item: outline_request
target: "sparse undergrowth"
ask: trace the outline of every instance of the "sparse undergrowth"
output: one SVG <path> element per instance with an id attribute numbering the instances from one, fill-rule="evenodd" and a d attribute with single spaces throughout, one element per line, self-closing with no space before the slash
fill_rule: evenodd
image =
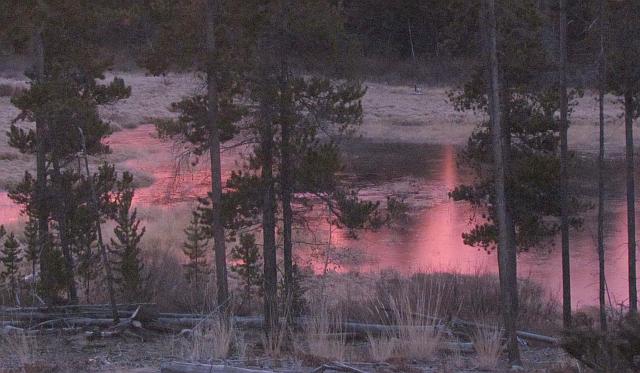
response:
<path id="1" fill-rule="evenodd" d="M 283 329 L 275 338 L 267 339 L 256 329 L 242 329 L 213 314 L 188 332 L 170 334 L 144 333 L 144 342 L 127 337 L 89 341 L 82 336 L 62 337 L 65 343 L 57 343 L 48 336 L 33 338 L 14 336 L 5 346 L 0 357 L 12 355 L 12 367 L 25 367 L 39 364 L 43 361 L 57 365 L 60 371 L 78 371 L 78 366 L 66 364 L 69 359 L 76 361 L 86 360 L 105 369 L 107 360 L 113 366 L 141 366 L 132 351 L 125 354 L 115 352 L 122 343 L 147 355 L 149 349 L 154 349 L 153 358 L 144 361 L 145 366 L 158 366 L 162 361 L 177 360 L 210 363 L 225 361 L 238 365 L 287 368 L 296 371 L 310 371 L 312 367 L 336 361 L 367 362 L 365 371 L 383 371 L 388 368 L 398 371 L 412 371 L 429 365 L 435 371 L 450 372 L 479 369 L 497 371 L 505 367 L 502 352 L 502 335 L 497 323 L 499 311 L 496 277 L 483 274 L 468 275 L 435 273 L 420 273 L 409 277 L 387 272 L 380 274 L 348 274 L 330 273 L 323 276 L 309 275 L 305 281 L 307 307 L 303 315 L 304 321 L 301 326 Z M 170 285 L 161 279 L 181 278 L 180 263 L 167 254 L 154 256 L 149 268 L 156 272 L 148 284 L 149 301 L 157 301 L 171 312 L 206 312 L 212 305 L 195 301 L 197 297 L 186 282 L 172 282 L 173 291 L 167 291 Z M 522 282 L 523 313 L 527 318 L 520 327 L 553 330 L 555 317 L 555 306 L 532 284 Z M 347 321 L 397 327 L 393 332 L 355 334 L 343 328 Z M 452 336 L 449 322 L 455 318 L 463 318 L 495 327 L 456 331 Z M 553 352 L 553 366 L 566 366 L 568 360 L 558 352 Z M 262 307 L 257 301 L 252 309 L 243 304 L 243 313 L 259 315 Z M 455 348 L 459 342 L 474 342 L 475 352 Z M 543 350 L 524 349 L 532 354 L 548 353 L 546 345 Z M 540 358 L 536 355 L 528 364 L 533 367 Z M 241 288 L 236 284 L 236 299 L 241 296 Z M 210 288 L 206 297 L 216 299 Z M 55 363 L 55 356 L 60 356 L 61 362 Z"/>

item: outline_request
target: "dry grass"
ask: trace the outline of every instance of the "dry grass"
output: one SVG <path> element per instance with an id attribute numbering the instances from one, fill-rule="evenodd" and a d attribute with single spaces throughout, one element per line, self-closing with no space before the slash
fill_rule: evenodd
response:
<path id="1" fill-rule="evenodd" d="M 315 356 L 332 361 L 336 360 L 339 361 L 345 359 L 346 341 L 345 336 L 340 329 L 339 325 L 341 325 L 343 320 L 342 313 L 338 310 L 333 310 L 328 307 L 326 301 L 320 300 L 317 305 L 311 307 L 312 311 L 305 326 L 306 350 L 307 354 Z"/>
<path id="2" fill-rule="evenodd" d="M 403 356 L 411 359 L 428 360 L 433 360 L 438 350 L 442 337 L 437 320 L 437 312 L 441 297 L 442 299 L 441 287 L 436 287 L 438 288 L 419 291 L 417 298 L 413 298 L 408 290 L 403 290 L 400 295 L 391 299 L 390 304 L 393 315 L 399 328 L 399 335 L 400 343 L 399 350 Z"/>
<path id="3" fill-rule="evenodd" d="M 183 345 L 185 357 L 192 361 L 207 361 L 225 359 L 229 357 L 235 338 L 235 331 L 232 324 L 228 321 L 221 317 L 213 317 L 209 318 L 193 329 L 190 339 Z"/>
<path id="4" fill-rule="evenodd" d="M 503 335 L 502 329 L 496 325 L 489 325 L 489 327 L 482 327 L 478 328 L 472 333 L 471 337 L 476 353 L 474 358 L 479 369 L 484 370 L 495 370 L 498 366 L 504 348 Z M 482 324 L 481 322 L 477 324 Z"/>
<path id="5" fill-rule="evenodd" d="M 369 356 L 372 361 L 377 362 L 384 362 L 388 360 L 393 357 L 397 350 L 399 345 L 400 345 L 400 341 L 397 337 L 384 335 L 379 337 L 375 337 L 371 335 L 367 335 L 367 339 L 369 350 Z"/>
<path id="6" fill-rule="evenodd" d="M 15 331 L 9 334 L 0 334 L 0 355 L 9 357 L 8 361 L 0 361 L 0 369 L 10 366 L 22 370 L 27 369 L 35 363 L 37 356 L 37 341 L 35 337 L 28 336 L 23 333 Z"/>

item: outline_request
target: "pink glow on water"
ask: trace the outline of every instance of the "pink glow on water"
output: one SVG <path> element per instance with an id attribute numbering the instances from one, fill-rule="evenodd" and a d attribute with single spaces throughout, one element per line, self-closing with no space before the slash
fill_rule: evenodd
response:
<path id="1" fill-rule="evenodd" d="M 463 179 L 456 164 L 456 148 L 445 145 L 431 148 L 430 163 L 424 165 L 426 177 L 418 182 L 420 190 L 430 202 L 428 207 L 415 209 L 411 223 L 399 228 L 384 228 L 376 232 L 361 232 L 356 241 L 344 231 L 333 228 L 331 232 L 331 245 L 336 247 L 335 255 L 347 252 L 344 248 L 354 249 L 355 255 L 353 260 L 344 264 L 340 270 L 375 271 L 385 269 L 394 269 L 404 273 L 422 270 L 473 273 L 480 271 L 497 272 L 496 255 L 463 245 L 461 234 L 470 228 L 469 217 L 473 214 L 468 204 L 451 201 L 446 194 Z M 180 151 L 170 143 L 157 138 L 153 126 L 146 125 L 115 133 L 106 140 L 116 155 L 129 154 L 130 158 L 119 165 L 149 175 L 154 179 L 151 185 L 136 189 L 135 202 L 138 207 L 161 205 L 169 209 L 177 203 L 192 201 L 206 194 L 210 187 L 207 155 L 194 168 L 175 160 Z M 595 216 L 590 215 L 586 218 L 584 231 L 572 233 L 571 252 L 573 307 L 597 304 L 597 283 L 598 285 Z M 628 300 L 627 279 L 627 239 L 625 202 L 620 199 L 609 199 L 606 223 L 607 245 L 607 285 L 614 304 Z M 539 283 L 559 300 L 561 293 L 561 265 L 559 245 L 551 250 L 537 250 L 519 255 L 519 276 Z M 19 219 L 19 208 L 10 201 L 5 193 L 0 193 L 0 224 L 16 223 Z M 326 219 L 318 216 L 313 226 L 313 238 L 307 241 L 326 247 L 329 235 L 329 226 Z M 228 178 L 232 170 L 238 169 L 241 161 L 241 149 L 223 152 L 223 179 Z M 382 200 L 387 187 L 383 182 L 364 191 L 369 196 Z M 314 267 L 321 272 L 324 264 L 317 260 Z M 310 245 L 300 248 L 299 253 L 308 253 Z"/>
<path id="2" fill-rule="evenodd" d="M 0 224 L 8 225 L 9 224 L 17 223 L 21 220 L 20 217 L 20 208 L 9 199 L 7 193 L 0 193 Z"/>

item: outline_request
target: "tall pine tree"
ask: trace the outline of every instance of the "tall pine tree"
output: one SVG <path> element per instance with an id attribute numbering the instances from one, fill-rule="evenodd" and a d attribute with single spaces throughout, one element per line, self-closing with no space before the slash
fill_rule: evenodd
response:
<path id="1" fill-rule="evenodd" d="M 0 262 L 3 264 L 4 268 L 2 272 L 0 272 L 0 277 L 7 282 L 10 292 L 10 296 L 12 299 L 16 299 L 16 303 L 19 304 L 18 299 L 18 285 L 19 265 L 22 260 L 20 253 L 20 246 L 13 232 L 6 237 L 3 246 L 0 250 Z M 0 233 L 4 233 L 1 230 Z"/>
<path id="2" fill-rule="evenodd" d="M 136 301 L 140 296 L 142 291 L 143 281 L 142 275 L 143 265 L 141 255 L 140 241 L 145 233 L 146 227 L 139 228 L 141 222 L 137 217 L 137 209 L 130 210 L 134 194 L 132 185 L 133 179 L 131 175 L 125 172 L 122 177 L 122 180 L 118 181 L 118 192 L 116 196 L 114 219 L 117 225 L 114 229 L 115 238 L 111 238 L 111 244 L 109 248 L 110 253 L 113 259 L 113 266 L 116 276 L 115 280 L 125 301 Z"/>
<path id="3" fill-rule="evenodd" d="M 196 295 L 200 296 L 201 283 L 208 281 L 206 277 L 210 272 L 209 265 L 207 262 L 208 238 L 206 231 L 202 225 L 201 220 L 198 214 L 194 211 L 189 225 L 185 230 L 186 240 L 183 244 L 183 252 L 189 261 L 185 265 L 184 263 L 186 279 L 194 285 Z"/>

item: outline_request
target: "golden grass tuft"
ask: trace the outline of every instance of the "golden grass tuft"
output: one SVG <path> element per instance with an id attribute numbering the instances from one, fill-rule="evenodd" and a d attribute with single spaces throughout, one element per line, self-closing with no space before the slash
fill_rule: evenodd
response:
<path id="1" fill-rule="evenodd" d="M 498 326 L 491 325 L 487 327 L 479 327 L 475 329 L 471 336 L 471 337 L 476 353 L 474 358 L 477 364 L 478 369 L 485 370 L 495 370 L 498 366 L 504 348 L 503 335 L 502 329 Z"/>
<path id="2" fill-rule="evenodd" d="M 235 331 L 232 323 L 219 316 L 215 316 L 204 320 L 201 324 L 194 328 L 190 338 L 185 345 L 185 354 L 188 359 L 192 361 L 205 361 L 225 359 L 229 357 L 233 343 L 235 339 Z"/>
<path id="3" fill-rule="evenodd" d="M 395 321 L 399 328 L 399 352 L 403 357 L 421 360 L 434 360 L 443 337 L 437 316 L 439 307 L 443 295 L 442 283 L 419 283 L 417 289 L 402 288 L 399 294 L 391 296 L 389 303 Z"/>
<path id="4" fill-rule="evenodd" d="M 305 334 L 307 353 L 327 360 L 336 361 L 344 360 L 346 355 L 346 339 L 341 327 L 343 319 L 341 311 L 332 310 L 328 307 L 326 301 L 321 300 L 317 306 L 311 308 L 312 310 L 305 327 Z"/>
<path id="5" fill-rule="evenodd" d="M 372 361 L 377 362 L 385 362 L 394 356 L 398 348 L 400 341 L 397 337 L 384 335 L 382 336 L 376 337 L 369 334 L 367 337 L 368 346 L 369 348 L 369 357 Z"/>

